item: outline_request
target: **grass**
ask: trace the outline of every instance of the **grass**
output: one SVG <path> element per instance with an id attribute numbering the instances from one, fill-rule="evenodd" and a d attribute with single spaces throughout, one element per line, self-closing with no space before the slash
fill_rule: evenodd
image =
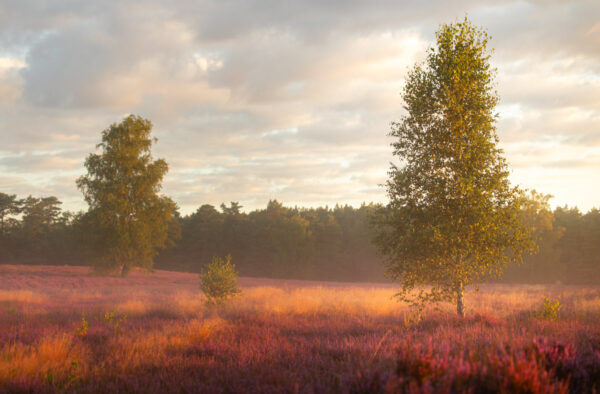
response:
<path id="1" fill-rule="evenodd" d="M 130 278 L 95 277 L 84 267 L 29 267 L 0 265 L 0 392 L 367 392 L 600 392 L 600 288 L 567 286 L 533 286 L 485 285 L 479 293 L 466 292 L 467 318 L 457 318 L 451 305 L 428 311 L 420 318 L 413 317 L 409 309 L 391 299 L 395 289 L 389 285 L 327 283 L 241 278 L 242 296 L 220 308 L 207 307 L 200 292 L 197 275 L 159 271 L 153 275 L 134 271 Z M 560 299 L 560 320 L 543 319 L 539 312 L 544 299 Z"/>

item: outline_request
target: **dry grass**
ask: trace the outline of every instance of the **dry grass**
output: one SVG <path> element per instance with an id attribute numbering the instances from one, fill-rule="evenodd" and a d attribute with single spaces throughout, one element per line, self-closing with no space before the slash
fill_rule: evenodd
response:
<path id="1" fill-rule="evenodd" d="M 467 318 L 457 319 L 450 304 L 419 317 L 393 299 L 394 287 L 389 285 L 353 284 L 241 279 L 243 294 L 222 309 L 207 307 L 198 289 L 197 275 L 159 271 L 153 275 L 135 271 L 129 279 L 93 276 L 83 267 L 34 267 L 0 266 L 0 391 L 69 392 L 307 392 L 390 391 L 431 392 L 443 387 L 455 392 L 468 388 L 512 391 L 529 387 L 530 391 L 593 390 L 600 380 L 600 289 L 569 286 L 526 286 L 488 285 L 466 294 Z M 562 306 L 560 322 L 548 322 L 535 316 L 543 296 L 560 297 Z M 556 354 L 555 342 L 569 351 Z M 576 375 L 575 370 L 586 370 L 585 379 Z"/>
<path id="2" fill-rule="evenodd" d="M 34 292 L 30 290 L 0 290 L 0 302 L 15 302 L 29 304 L 40 304 L 46 301 L 46 297 L 39 293 Z"/>

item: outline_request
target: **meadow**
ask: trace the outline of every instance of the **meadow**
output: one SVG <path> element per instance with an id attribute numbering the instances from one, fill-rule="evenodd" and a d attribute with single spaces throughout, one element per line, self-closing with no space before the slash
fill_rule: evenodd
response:
<path id="1" fill-rule="evenodd" d="M 136 270 L 127 278 L 94 276 L 87 267 L 65 267 L 0 265 L 0 392 L 113 392 L 166 393 L 204 392 L 213 393 L 346 392 L 351 393 L 410 392 L 600 392 L 600 287 L 521 285 L 486 285 L 466 293 L 466 318 L 457 318 L 452 305 L 442 305 L 418 315 L 393 299 L 394 285 L 317 282 L 240 278 L 241 296 L 220 308 L 205 306 L 197 275 L 162 271 L 151 274 Z M 560 300 L 560 311 L 543 309 L 543 299 Z"/>

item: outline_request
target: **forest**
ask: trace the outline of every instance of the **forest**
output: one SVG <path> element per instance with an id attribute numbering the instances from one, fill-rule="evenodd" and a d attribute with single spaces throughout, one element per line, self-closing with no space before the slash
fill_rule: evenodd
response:
<path id="1" fill-rule="evenodd" d="M 381 205 L 372 203 L 354 207 L 346 205 L 314 208 L 288 207 L 273 199 L 265 208 L 247 212 L 236 201 L 216 207 L 205 203 L 188 216 L 177 215 L 177 225 L 170 229 L 169 247 L 161 251 L 155 260 L 155 268 L 183 272 L 197 272 L 215 256 L 231 255 L 234 263 L 242 276 L 316 280 L 385 282 L 384 269 L 372 243 L 373 231 L 371 219 L 375 211 L 384 209 Z M 551 196 L 530 192 L 521 218 L 530 226 L 538 245 L 537 253 L 527 256 L 521 264 L 509 266 L 500 280 L 507 283 L 592 284 L 600 282 L 600 210 L 596 209 L 583 213 L 575 207 L 558 207 L 552 211 L 548 202 Z M 0 193 L 0 264 L 53 265 L 86 265 L 88 254 L 86 237 L 91 231 L 87 228 L 83 213 L 74 213 L 61 209 L 61 201 L 53 196 L 20 198 L 15 195 Z"/>

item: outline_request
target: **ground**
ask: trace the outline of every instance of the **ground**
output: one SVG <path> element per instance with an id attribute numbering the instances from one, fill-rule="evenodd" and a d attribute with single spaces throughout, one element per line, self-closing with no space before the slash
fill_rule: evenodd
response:
<path id="1" fill-rule="evenodd" d="M 600 392 L 600 287 L 521 285 L 484 285 L 479 292 L 466 291 L 466 318 L 457 318 L 451 304 L 418 315 L 393 299 L 394 285 L 360 284 L 241 278 L 242 295 L 220 308 L 205 306 L 197 275 L 162 271 L 151 273 L 135 271 L 127 278 L 94 276 L 88 267 L 0 266 L 0 392 L 174 392 L 310 392 Z M 543 300 L 559 300 L 560 310 L 552 309 L 558 304 Z"/>

